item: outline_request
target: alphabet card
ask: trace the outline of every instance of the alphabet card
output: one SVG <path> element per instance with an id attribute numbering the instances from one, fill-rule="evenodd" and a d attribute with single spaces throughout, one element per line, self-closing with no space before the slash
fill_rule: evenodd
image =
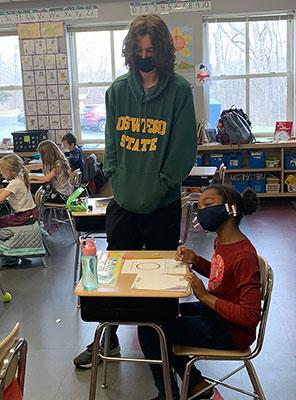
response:
<path id="1" fill-rule="evenodd" d="M 20 45 L 21 62 L 23 83 L 23 95 L 25 104 L 26 124 L 26 129 L 45 129 L 50 131 L 48 137 L 60 144 L 61 140 L 62 134 L 72 131 L 72 123 L 68 66 L 67 57 L 67 43 L 65 35 L 64 23 L 60 21 L 56 22 L 38 22 L 30 24 L 20 24 L 23 29 L 18 29 Z M 29 25 L 30 25 L 30 32 L 34 32 L 34 34 L 27 35 Z"/>

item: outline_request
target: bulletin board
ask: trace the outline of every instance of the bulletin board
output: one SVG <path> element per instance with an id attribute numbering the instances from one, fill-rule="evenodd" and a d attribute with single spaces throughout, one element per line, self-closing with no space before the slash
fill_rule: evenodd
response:
<path id="1" fill-rule="evenodd" d="M 24 102 L 25 108 L 26 126 L 28 130 L 43 129 L 48 129 L 48 137 L 56 143 L 61 145 L 61 139 L 64 134 L 72 131 L 71 107 L 69 81 L 69 75 L 64 22 L 58 21 L 56 22 L 46 22 L 18 24 L 18 33 L 20 45 L 21 65 L 22 70 Z"/>

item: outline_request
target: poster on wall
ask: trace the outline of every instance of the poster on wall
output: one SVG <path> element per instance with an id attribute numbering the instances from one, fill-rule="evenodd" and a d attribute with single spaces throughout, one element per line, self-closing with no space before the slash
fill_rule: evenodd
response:
<path id="1" fill-rule="evenodd" d="M 64 23 L 60 22 L 46 22 L 30 24 L 19 24 L 18 29 L 20 46 L 24 100 L 25 105 L 26 123 L 27 129 L 50 129 L 50 138 L 58 144 L 61 144 L 62 131 L 72 131 L 71 105 L 70 101 L 69 78 L 67 56 L 64 50 L 66 46 L 65 30 Z"/>
<path id="2" fill-rule="evenodd" d="M 192 24 L 188 24 L 186 25 L 170 25 L 169 29 L 172 36 L 176 52 L 175 51 L 176 58 L 175 70 L 182 69 L 195 69 L 194 52 L 194 44 L 193 40 L 194 36 L 194 28 Z"/>

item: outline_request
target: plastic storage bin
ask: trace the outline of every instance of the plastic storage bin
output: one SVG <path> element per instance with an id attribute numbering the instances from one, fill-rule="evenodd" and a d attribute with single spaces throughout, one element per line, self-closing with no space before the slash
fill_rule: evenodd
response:
<path id="1" fill-rule="evenodd" d="M 229 169 L 240 169 L 241 167 L 241 162 L 242 156 L 240 152 L 236 152 L 238 153 L 232 153 L 226 154 L 226 167 Z"/>
<path id="2" fill-rule="evenodd" d="M 282 185 L 278 184 L 266 184 L 266 192 L 269 193 L 279 193 L 280 191 L 280 186 Z"/>
<path id="3" fill-rule="evenodd" d="M 285 168 L 288 169 L 296 169 L 296 155 L 285 155 Z"/>
<path id="4" fill-rule="evenodd" d="M 276 157 L 269 157 L 271 158 L 266 158 L 265 163 L 265 167 L 270 168 L 278 168 L 280 164 L 280 159 Z"/>
<path id="5" fill-rule="evenodd" d="M 233 187 L 241 193 L 248 187 L 249 183 L 249 175 L 247 174 L 239 174 L 235 175 L 231 175 L 230 177 L 231 181 Z"/>
<path id="6" fill-rule="evenodd" d="M 222 154 L 210 154 L 210 166 L 216 166 L 218 169 L 222 163 L 225 163 L 225 156 Z"/>
<path id="7" fill-rule="evenodd" d="M 202 154 L 198 154 L 196 157 L 196 166 L 202 166 L 203 164 L 204 159 L 204 155 Z"/>
<path id="8" fill-rule="evenodd" d="M 48 130 L 25 130 L 23 131 L 18 131 L 12 132 L 14 149 L 14 152 L 29 152 L 36 151 L 39 143 L 47 139 Z"/>
<path id="9" fill-rule="evenodd" d="M 251 175 L 250 180 L 250 187 L 257 193 L 264 193 L 265 191 L 265 187 L 266 181 L 265 177 L 263 177 L 260 179 L 255 179 L 259 177 L 254 176 L 253 178 Z"/>
<path id="10" fill-rule="evenodd" d="M 264 168 L 265 164 L 265 156 L 263 152 L 259 151 L 255 152 L 250 152 L 249 155 L 249 167 L 252 169 Z"/>

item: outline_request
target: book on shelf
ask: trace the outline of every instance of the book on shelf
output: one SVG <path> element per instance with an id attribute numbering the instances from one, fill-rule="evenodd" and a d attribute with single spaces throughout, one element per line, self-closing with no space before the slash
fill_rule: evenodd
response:
<path id="1" fill-rule="evenodd" d="M 276 121 L 275 129 L 274 134 L 274 140 L 277 141 L 289 141 L 292 136 L 292 132 L 293 122 L 291 121 Z"/>

